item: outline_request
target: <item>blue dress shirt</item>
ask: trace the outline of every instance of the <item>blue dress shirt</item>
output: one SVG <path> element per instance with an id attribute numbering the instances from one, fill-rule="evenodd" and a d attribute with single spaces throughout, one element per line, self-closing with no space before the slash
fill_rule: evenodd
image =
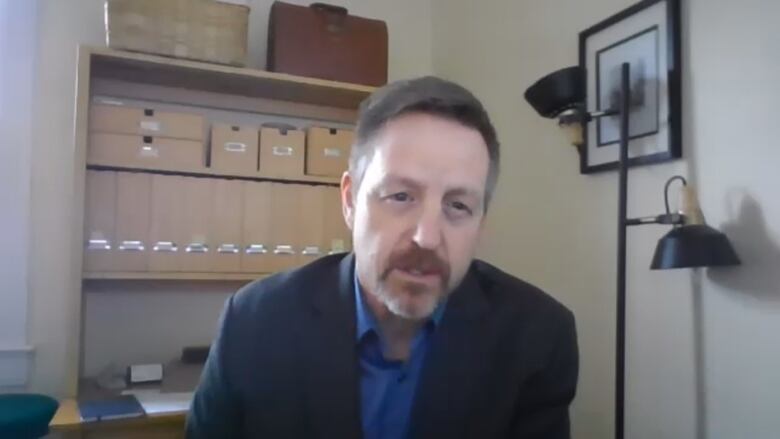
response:
<path id="1" fill-rule="evenodd" d="M 387 360 L 384 355 L 385 344 L 380 333 L 380 329 L 372 312 L 365 303 L 362 296 L 361 287 L 355 274 L 356 329 L 360 377 L 361 403 L 361 419 L 364 439 L 399 439 L 407 437 L 412 405 L 414 400 L 415 391 L 418 385 L 425 355 L 434 331 L 440 320 L 444 309 L 444 302 L 438 306 L 431 317 L 413 339 L 409 357 L 406 362 Z"/>

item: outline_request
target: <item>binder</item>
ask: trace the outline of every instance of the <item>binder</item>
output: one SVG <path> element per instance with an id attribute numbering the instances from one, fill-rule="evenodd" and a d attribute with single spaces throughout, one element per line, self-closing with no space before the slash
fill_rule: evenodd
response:
<path id="1" fill-rule="evenodd" d="M 87 422 L 103 421 L 117 419 L 124 419 L 145 416 L 145 411 L 134 395 L 123 395 L 105 399 L 87 400 L 79 401 L 78 403 L 80 414 L 82 421 Z"/>

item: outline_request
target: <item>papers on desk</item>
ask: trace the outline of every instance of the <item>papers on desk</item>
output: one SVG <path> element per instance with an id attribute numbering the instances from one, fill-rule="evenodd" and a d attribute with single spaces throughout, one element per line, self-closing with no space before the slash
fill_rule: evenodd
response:
<path id="1" fill-rule="evenodd" d="M 193 392 L 183 392 L 163 393 L 158 390 L 126 390 L 121 393 L 124 395 L 134 395 L 143 408 L 147 415 L 152 415 L 174 413 L 179 413 L 188 411 L 193 397 Z"/>

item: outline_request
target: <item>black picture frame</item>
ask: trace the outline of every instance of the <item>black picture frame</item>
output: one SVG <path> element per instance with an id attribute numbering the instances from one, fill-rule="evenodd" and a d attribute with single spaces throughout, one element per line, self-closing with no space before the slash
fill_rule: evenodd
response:
<path id="1" fill-rule="evenodd" d="M 617 79 L 613 74 L 621 62 L 630 62 L 632 66 L 632 97 L 639 97 L 641 105 L 632 112 L 628 165 L 632 167 L 670 161 L 682 157 L 681 40 L 681 23 L 680 0 L 644 0 L 580 32 L 579 37 L 579 65 L 586 73 L 586 107 L 588 111 L 606 110 L 615 99 L 604 99 Z M 583 142 L 580 158 L 580 173 L 588 174 L 618 169 L 617 143 L 615 137 L 616 119 L 603 118 L 588 122 L 583 128 Z M 623 53 L 631 53 L 631 58 L 621 60 L 621 46 Z M 648 73 L 649 81 L 641 73 Z M 634 72 L 638 76 L 634 84 Z"/>

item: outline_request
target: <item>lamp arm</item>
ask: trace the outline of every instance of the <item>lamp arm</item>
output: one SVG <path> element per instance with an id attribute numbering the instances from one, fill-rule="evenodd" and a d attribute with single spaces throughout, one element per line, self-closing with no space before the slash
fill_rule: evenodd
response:
<path id="1" fill-rule="evenodd" d="M 685 223 L 685 216 L 681 214 L 674 214 L 669 213 L 653 216 L 648 216 L 636 218 L 629 218 L 625 220 L 625 226 L 632 226 L 652 224 L 681 225 Z"/>
<path id="2" fill-rule="evenodd" d="M 677 175 L 668 179 L 665 185 L 664 190 L 664 200 L 665 204 L 666 214 L 670 214 L 669 199 L 668 194 L 670 185 L 676 180 L 682 181 L 683 186 L 687 186 L 687 181 L 683 176 Z"/>
<path id="3" fill-rule="evenodd" d="M 626 226 L 631 226 L 652 224 L 681 225 L 686 223 L 687 218 L 685 215 L 677 213 L 671 213 L 668 194 L 671 184 L 675 181 L 680 180 L 684 186 L 688 185 L 686 179 L 681 176 L 677 175 L 668 179 L 664 188 L 664 203 L 666 212 L 665 214 L 635 218 L 628 218 L 624 221 Z"/>
<path id="4" fill-rule="evenodd" d="M 616 116 L 620 114 L 620 109 L 606 109 L 608 110 L 590 112 L 586 114 L 588 114 L 589 121 L 592 120 L 601 118 L 605 117 Z"/>
<path id="5" fill-rule="evenodd" d="M 571 110 L 559 116 L 558 120 L 560 125 L 578 124 L 576 123 L 584 124 L 596 119 L 599 119 L 605 117 L 616 116 L 620 114 L 620 109 L 609 109 L 601 111 L 588 112 L 581 108 L 577 109 Z"/>

